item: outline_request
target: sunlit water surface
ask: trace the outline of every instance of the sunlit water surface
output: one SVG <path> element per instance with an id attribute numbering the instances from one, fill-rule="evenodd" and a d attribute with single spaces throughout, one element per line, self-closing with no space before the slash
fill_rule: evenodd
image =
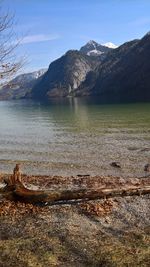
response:
<path id="1" fill-rule="evenodd" d="M 76 98 L 48 103 L 43 103 L 28 101 L 20 101 L 0 102 L 0 172 L 11 172 L 13 167 L 16 162 L 20 162 L 24 172 L 32 174 L 69 175 L 83 174 L 102 175 L 135 176 L 144 176 L 144 165 L 150 162 L 150 104 L 99 105 L 97 101 L 91 101 Z M 113 161 L 117 161 L 122 165 L 120 169 L 114 168 L 109 165 Z"/>

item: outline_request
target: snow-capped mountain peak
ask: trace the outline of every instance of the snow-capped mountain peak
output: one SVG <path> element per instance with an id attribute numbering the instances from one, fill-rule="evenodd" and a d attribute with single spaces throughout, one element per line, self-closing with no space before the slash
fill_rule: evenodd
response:
<path id="1" fill-rule="evenodd" d="M 93 40 L 91 40 L 86 44 L 95 45 L 97 43 Z"/>
<path id="2" fill-rule="evenodd" d="M 108 43 L 103 44 L 103 46 L 107 46 L 106 47 L 114 49 L 118 47 L 118 46 L 110 42 L 106 42 Z"/>

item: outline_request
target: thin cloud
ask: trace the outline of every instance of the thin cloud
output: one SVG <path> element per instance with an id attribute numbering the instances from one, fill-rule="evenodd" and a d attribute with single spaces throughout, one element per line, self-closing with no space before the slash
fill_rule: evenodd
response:
<path id="1" fill-rule="evenodd" d="M 21 41 L 20 39 L 20 44 L 24 44 L 35 43 L 49 41 L 55 40 L 60 38 L 60 36 L 58 35 L 52 35 L 42 34 L 38 34 L 36 35 L 31 35 L 24 37 Z"/>

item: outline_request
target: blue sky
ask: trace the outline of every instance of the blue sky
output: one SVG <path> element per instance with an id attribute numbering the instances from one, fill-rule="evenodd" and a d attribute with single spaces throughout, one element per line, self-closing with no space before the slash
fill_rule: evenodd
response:
<path id="1" fill-rule="evenodd" d="M 51 61 L 59 57 L 70 49 L 78 49 L 83 45 L 90 40 L 94 40 L 100 43 L 112 42 L 117 45 L 136 38 L 141 38 L 144 34 L 150 30 L 150 0 L 4 0 L 3 7 L 11 12 L 15 13 L 16 24 L 14 28 L 18 38 L 23 38 L 22 43 L 18 50 L 18 54 L 25 54 L 28 59 L 28 63 L 26 66 L 24 71 L 30 71 L 37 70 L 44 67 L 48 67 Z"/>

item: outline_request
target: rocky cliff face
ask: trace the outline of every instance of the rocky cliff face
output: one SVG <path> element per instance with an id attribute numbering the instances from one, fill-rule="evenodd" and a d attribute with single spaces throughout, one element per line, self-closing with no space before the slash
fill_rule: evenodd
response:
<path id="1" fill-rule="evenodd" d="M 150 35 L 146 35 L 140 41 L 136 40 L 125 44 L 116 50 L 112 53 L 111 57 L 107 58 L 105 62 L 100 66 L 98 68 L 97 74 L 97 78 L 94 85 L 91 89 L 93 94 L 98 94 L 103 99 L 107 101 L 117 102 L 128 101 L 150 101 L 150 60 L 149 62 L 150 54 Z"/>
<path id="2" fill-rule="evenodd" d="M 127 59 L 130 50 L 132 55 L 132 51 L 137 44 L 138 44 L 139 40 L 133 40 L 135 41 L 128 42 L 122 45 L 116 49 L 109 52 L 107 56 L 103 62 L 96 67 L 95 70 L 91 71 L 86 77 L 86 78 L 83 83 L 82 83 L 78 89 L 77 94 L 78 96 L 89 95 L 102 95 L 103 90 L 104 91 L 108 89 L 102 85 L 104 79 L 106 79 L 110 80 L 114 72 L 117 73 L 119 70 L 123 72 L 124 68 L 123 64 L 128 61 L 129 63 L 130 59 Z M 119 77 L 118 76 L 116 81 L 112 81 L 112 85 L 113 83 L 118 81 Z"/>
<path id="3" fill-rule="evenodd" d="M 35 85 L 30 95 L 30 97 L 35 98 L 46 99 L 52 97 L 59 97 L 74 96 L 76 91 L 80 85 L 85 79 L 86 75 L 97 66 L 98 62 L 97 59 L 90 58 L 89 56 L 85 55 L 84 55 L 78 51 L 74 50 L 70 50 L 63 56 L 57 60 L 51 63 L 48 70 L 43 77 L 39 83 Z"/>
<path id="4" fill-rule="evenodd" d="M 15 99 L 23 98 L 32 88 L 46 71 L 46 69 L 42 69 L 31 73 L 27 73 L 19 75 L 1 88 L 0 91 L 0 100 L 4 100 Z"/>

